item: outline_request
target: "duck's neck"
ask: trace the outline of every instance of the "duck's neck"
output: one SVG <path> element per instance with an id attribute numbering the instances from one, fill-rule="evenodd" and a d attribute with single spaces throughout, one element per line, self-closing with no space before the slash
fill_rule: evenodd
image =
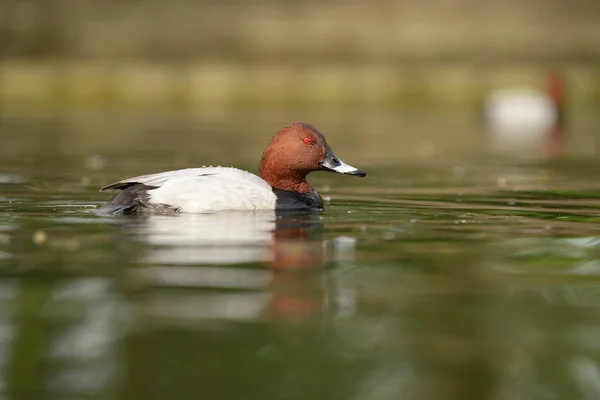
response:
<path id="1" fill-rule="evenodd" d="M 561 155 L 564 149 L 565 109 L 565 90 L 562 76 L 558 74 L 550 74 L 547 85 L 547 91 L 549 96 L 553 102 L 556 112 L 556 119 L 555 124 L 549 134 L 546 143 L 546 155 L 551 157 Z"/>
<path id="2" fill-rule="evenodd" d="M 306 180 L 306 175 L 299 174 L 295 174 L 283 176 L 262 170 L 259 176 L 268 183 L 272 188 L 280 190 L 294 192 L 307 194 L 311 192 L 312 189 Z"/>
<path id="3" fill-rule="evenodd" d="M 560 130 L 564 127 L 565 119 L 565 90 L 563 78 L 560 74 L 554 73 L 549 75 L 546 85 L 546 90 L 548 95 L 552 101 L 556 110 L 557 114 L 557 119 L 555 129 Z"/>

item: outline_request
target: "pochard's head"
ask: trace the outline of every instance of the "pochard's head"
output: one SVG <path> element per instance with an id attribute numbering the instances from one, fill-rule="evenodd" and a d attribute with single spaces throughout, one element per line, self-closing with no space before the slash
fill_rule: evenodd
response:
<path id="1" fill-rule="evenodd" d="M 260 165 L 260 176 L 273 187 L 277 189 L 307 193 L 310 189 L 306 181 L 306 175 L 313 171 L 321 170 L 364 177 L 366 173 L 346 164 L 336 157 L 323 136 L 314 126 L 303 122 L 296 122 L 283 127 L 271 140 L 262 154 Z"/>

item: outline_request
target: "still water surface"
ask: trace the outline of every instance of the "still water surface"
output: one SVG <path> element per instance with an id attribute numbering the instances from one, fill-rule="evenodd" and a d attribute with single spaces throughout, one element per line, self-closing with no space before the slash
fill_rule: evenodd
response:
<path id="1" fill-rule="evenodd" d="M 106 117 L 77 118 L 5 118 L 0 164 L 0 385 L 2 398 L 111 399 L 259 398 L 264 399 L 597 399 L 600 395 L 600 187 L 597 182 L 598 160 L 593 156 L 594 123 L 582 126 L 565 158 L 550 160 L 490 155 L 474 126 L 453 119 L 409 118 L 411 134 L 393 134 L 406 125 L 398 117 L 372 118 L 373 137 L 365 136 L 365 124 L 329 121 L 331 133 L 319 124 L 339 158 L 369 172 L 364 180 L 319 172 L 310 180 L 326 200 L 326 211 L 320 214 L 229 213 L 131 218 L 100 218 L 92 210 L 109 196 L 96 189 L 120 178 L 180 167 L 218 162 L 254 170 L 262 148 L 280 124 L 278 118 L 186 122 L 154 117 L 117 119 Z"/>

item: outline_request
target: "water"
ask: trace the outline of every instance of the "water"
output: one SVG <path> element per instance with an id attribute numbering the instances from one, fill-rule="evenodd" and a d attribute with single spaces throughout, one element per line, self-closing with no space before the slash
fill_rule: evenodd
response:
<path id="1" fill-rule="evenodd" d="M 185 166 L 222 163 L 256 170 L 257 157 L 274 129 L 294 118 L 253 115 L 201 117 L 151 115 L 5 118 L 0 157 L 0 389 L 3 398 L 126 398 L 419 399 L 516 399 L 598 398 L 600 391 L 599 303 L 600 299 L 600 191 L 596 181 L 599 162 L 593 157 L 597 119 L 581 116 L 569 137 L 566 157 L 556 159 L 490 154 L 475 123 L 449 115 L 358 114 L 352 119 L 315 114 L 312 120 L 324 130 L 337 156 L 369 173 L 366 179 L 319 173 L 309 179 L 326 200 L 326 211 L 320 214 L 231 213 L 140 218 L 99 218 L 92 209 L 108 197 L 97 188 L 124 177 Z"/>

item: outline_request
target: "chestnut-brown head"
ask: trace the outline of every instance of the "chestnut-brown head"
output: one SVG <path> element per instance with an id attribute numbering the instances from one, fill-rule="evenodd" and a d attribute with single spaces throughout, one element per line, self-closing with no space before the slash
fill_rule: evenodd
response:
<path id="1" fill-rule="evenodd" d="M 335 156 L 325 140 L 324 136 L 312 125 L 302 122 L 296 122 L 283 127 L 271 140 L 262 154 L 259 172 L 261 177 L 275 189 L 307 193 L 311 190 L 306 180 L 306 176 L 313 171 L 322 170 L 352 175 L 365 176 L 365 173 L 344 163 Z"/>

